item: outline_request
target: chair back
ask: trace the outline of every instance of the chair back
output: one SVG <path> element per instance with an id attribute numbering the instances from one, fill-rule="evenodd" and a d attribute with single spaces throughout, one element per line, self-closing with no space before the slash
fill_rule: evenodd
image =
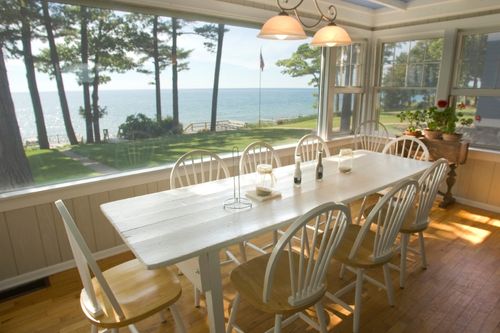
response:
<path id="1" fill-rule="evenodd" d="M 420 140 L 412 136 L 402 136 L 388 142 L 383 149 L 382 153 L 394 155 L 407 158 L 425 161 L 429 161 L 429 152 L 427 148 L 424 143 Z"/>
<path id="2" fill-rule="evenodd" d="M 205 150 L 204 150 L 193 150 L 181 156 L 173 166 L 170 177 L 170 188 L 173 189 L 180 187 L 198 184 L 229 177 L 229 171 L 223 160 L 216 154 Z"/>
<path id="3" fill-rule="evenodd" d="M 240 160 L 239 167 L 240 174 L 243 174 L 255 172 L 258 164 L 269 164 L 273 166 L 273 168 L 282 166 L 280 160 L 273 147 L 269 144 L 261 141 L 257 141 L 250 144 L 246 147 L 242 153 Z"/>
<path id="4" fill-rule="evenodd" d="M 349 255 L 350 260 L 354 259 L 368 234 L 372 230 L 375 234 L 372 252 L 372 259 L 374 263 L 387 261 L 394 253 L 394 248 L 396 238 L 407 214 L 409 209 L 413 203 L 418 189 L 418 183 L 414 180 L 407 180 L 401 182 L 396 185 L 386 194 L 381 198 L 371 211 L 360 230 Z"/>
<path id="5" fill-rule="evenodd" d="M 317 153 L 318 151 L 322 151 L 324 157 L 329 157 L 330 153 L 328 147 L 322 138 L 315 134 L 307 134 L 301 138 L 297 144 L 295 151 L 295 156 L 300 156 L 302 162 L 308 161 L 316 159 Z"/>
<path id="6" fill-rule="evenodd" d="M 291 294 L 288 298 L 289 305 L 299 306 L 315 300 L 322 296 L 326 289 L 325 277 L 330 260 L 333 254 L 338 247 L 351 220 L 350 211 L 346 204 L 326 203 L 311 210 L 296 220 L 287 230 L 278 241 L 271 254 L 266 269 L 263 293 L 263 300 L 266 304 L 271 296 L 278 260 L 283 255 L 288 255 Z M 300 241 L 300 249 L 294 247 L 292 242 Z M 324 233 L 320 227 L 320 223 L 324 223 Z M 322 233 L 322 237 L 318 237 Z"/>
<path id="7" fill-rule="evenodd" d="M 383 147 L 389 140 L 389 135 L 388 131 L 385 126 L 381 123 L 377 121 L 367 121 L 362 123 L 355 129 L 354 136 L 354 149 L 360 149 L 372 151 L 376 152 L 380 152 Z"/>
<path id="8" fill-rule="evenodd" d="M 419 180 L 418 204 L 416 216 L 415 225 L 425 225 L 429 223 L 428 221 L 429 213 L 435 200 L 439 187 L 443 180 L 445 179 L 449 169 L 447 159 L 441 158 L 433 163 L 433 165 L 423 173 Z"/>
<path id="9" fill-rule="evenodd" d="M 93 273 L 104 295 L 110 303 L 113 309 L 120 319 L 124 319 L 125 315 L 109 285 L 103 275 L 84 239 L 62 200 L 57 200 L 55 204 L 62 218 L 71 248 L 82 283 L 84 288 L 83 292 L 83 302 L 86 309 L 91 313 L 96 316 L 102 313 L 102 308 L 97 299 L 95 290 L 91 279 L 90 270 Z"/>

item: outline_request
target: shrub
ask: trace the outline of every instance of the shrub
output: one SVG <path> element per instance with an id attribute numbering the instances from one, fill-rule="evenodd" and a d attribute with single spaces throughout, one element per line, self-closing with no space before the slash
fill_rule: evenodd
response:
<path id="1" fill-rule="evenodd" d="M 124 123 L 119 126 L 120 137 L 130 140 L 150 138 L 173 134 L 182 134 L 182 125 L 175 126 L 171 117 L 167 117 L 159 122 L 150 118 L 140 112 L 138 115 L 129 115 Z"/>

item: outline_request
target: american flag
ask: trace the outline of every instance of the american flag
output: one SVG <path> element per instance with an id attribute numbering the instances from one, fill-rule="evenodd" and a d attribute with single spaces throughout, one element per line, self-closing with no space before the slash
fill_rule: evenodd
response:
<path id="1" fill-rule="evenodd" d="M 260 51 L 260 70 L 263 71 L 265 64 L 264 65 L 264 60 L 262 54 L 262 48 Z"/>

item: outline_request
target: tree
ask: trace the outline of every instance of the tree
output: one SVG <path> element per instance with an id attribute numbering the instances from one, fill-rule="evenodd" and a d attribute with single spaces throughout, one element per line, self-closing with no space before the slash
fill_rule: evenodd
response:
<path id="1" fill-rule="evenodd" d="M 89 15 L 87 7 L 81 5 L 80 10 L 80 45 L 81 63 L 82 67 L 79 73 L 79 81 L 83 87 L 84 110 L 86 129 L 87 143 L 93 143 L 94 139 L 92 123 L 92 115 L 90 93 L 89 63 L 89 50 L 88 33 Z"/>
<path id="2" fill-rule="evenodd" d="M 47 73 L 55 79 L 57 85 L 62 114 L 68 139 L 71 145 L 77 145 L 78 141 L 75 134 L 72 123 L 65 91 L 60 65 L 59 57 L 55 40 L 53 29 L 53 22 L 49 10 L 49 5 L 47 0 L 42 0 L 43 18 L 43 22 L 46 30 L 47 38 L 49 45 L 49 50 L 42 53 L 38 58 L 37 68 L 43 72 Z M 59 15 L 58 15 L 56 20 L 65 19 Z"/>
<path id="3" fill-rule="evenodd" d="M 127 27 L 129 30 L 127 34 L 132 44 L 136 46 L 136 52 L 140 53 L 140 58 L 138 62 L 138 71 L 147 74 L 154 74 L 154 79 L 156 103 L 156 118 L 159 123 L 162 119 L 161 94 L 161 83 L 160 79 L 161 73 L 164 69 L 172 64 L 172 56 L 171 47 L 166 43 L 170 40 L 170 35 L 171 26 L 162 17 L 156 16 L 137 14 L 130 14 L 127 18 L 128 23 Z M 181 61 L 188 57 L 191 51 L 177 48 L 177 71 L 188 69 L 188 63 Z M 149 70 L 145 65 L 151 58 L 153 65 L 153 71 Z"/>
<path id="4" fill-rule="evenodd" d="M 178 74 L 177 51 L 177 43 L 178 31 L 181 27 L 180 21 L 176 18 L 172 17 L 171 20 L 171 34 L 172 44 L 171 48 L 172 78 L 172 95 L 173 101 L 172 105 L 173 121 L 175 126 L 179 126 L 179 120 L 178 97 Z"/>
<path id="5" fill-rule="evenodd" d="M 34 59 L 31 46 L 31 42 L 32 34 L 30 21 L 33 17 L 33 8 L 34 4 L 30 1 L 19 0 L 19 5 L 21 25 L 21 39 L 23 47 L 22 53 L 26 70 L 27 80 L 34 111 L 37 130 L 39 147 L 42 149 L 48 149 L 50 148 L 46 129 L 42 107 L 37 84 L 34 63 Z"/>
<path id="6" fill-rule="evenodd" d="M 211 120 L 210 131 L 215 132 L 216 130 L 217 114 L 217 110 L 218 94 L 220 73 L 223 42 L 224 34 L 229 30 L 225 29 L 225 24 L 219 24 L 216 26 L 211 24 L 207 24 L 200 27 L 195 28 L 195 32 L 199 34 L 207 39 L 204 43 L 205 46 L 209 51 L 214 52 L 216 48 L 216 59 L 214 75 L 213 88 L 212 100 L 211 113 Z"/>
<path id="7" fill-rule="evenodd" d="M 16 41 L 19 39 L 17 21 L 19 12 L 11 2 L 3 1 L 0 4 L 0 111 L 0 190 L 9 189 L 30 184 L 34 181 L 29 164 L 23 148 L 22 141 L 14 106 L 11 95 L 5 62 L 6 55 L 3 50 L 10 54 L 19 52 Z"/>
<path id="8" fill-rule="evenodd" d="M 321 56 L 321 48 L 310 47 L 308 44 L 301 44 L 298 48 L 292 55 L 290 58 L 276 61 L 276 65 L 283 68 L 281 71 L 282 74 L 290 75 L 291 77 L 312 76 L 312 79 L 307 83 L 315 87 L 319 87 Z"/>

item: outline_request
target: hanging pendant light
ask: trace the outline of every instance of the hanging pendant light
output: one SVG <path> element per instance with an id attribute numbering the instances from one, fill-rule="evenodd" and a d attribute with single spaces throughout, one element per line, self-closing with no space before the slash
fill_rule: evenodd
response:
<path id="1" fill-rule="evenodd" d="M 348 45 L 352 43 L 350 36 L 343 28 L 338 26 L 334 22 L 338 13 L 334 5 L 328 6 L 328 16 L 322 12 L 316 0 L 311 0 L 313 1 L 319 15 L 319 18 L 316 23 L 312 25 L 308 25 L 303 22 L 298 13 L 297 8 L 302 4 L 304 0 L 300 0 L 296 6 L 288 7 L 284 6 L 277 0 L 277 4 L 281 13 L 273 17 L 266 21 L 257 37 L 268 39 L 289 40 L 306 39 L 307 37 L 304 31 L 303 27 L 310 29 L 317 27 L 323 20 L 330 23 L 316 32 L 311 43 L 314 46 L 324 46 L 328 47 Z M 287 14 L 286 11 L 293 11 L 294 17 Z M 289 0 L 281 0 L 286 4 Z"/>
<path id="2" fill-rule="evenodd" d="M 306 39 L 307 37 L 299 21 L 296 19 L 288 15 L 286 12 L 282 11 L 280 14 L 273 17 L 266 21 L 258 35 L 259 38 L 269 39 L 288 40 L 295 40 Z"/>

